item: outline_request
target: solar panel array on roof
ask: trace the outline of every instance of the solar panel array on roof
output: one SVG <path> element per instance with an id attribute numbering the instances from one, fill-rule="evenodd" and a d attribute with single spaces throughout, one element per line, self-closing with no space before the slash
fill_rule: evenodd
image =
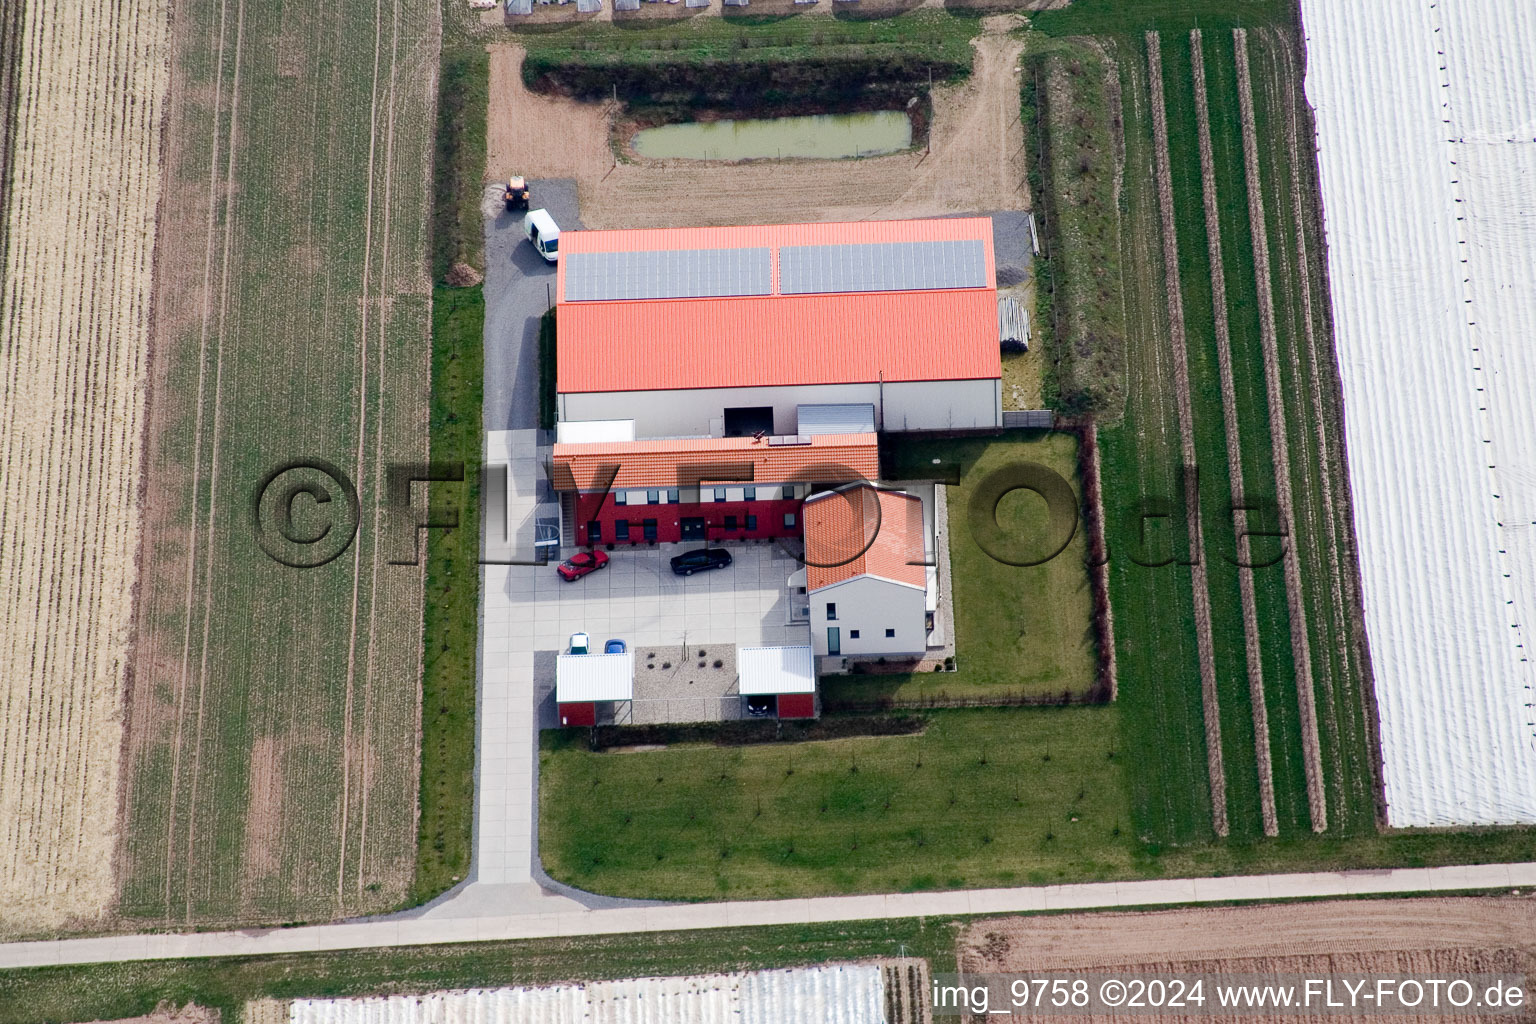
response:
<path id="1" fill-rule="evenodd" d="M 785 294 L 890 291 L 983 287 L 988 285 L 984 242 L 974 239 L 779 247 L 780 291 Z"/>
<path id="2" fill-rule="evenodd" d="M 569 301 L 620 300 L 767 295 L 771 293 L 771 256 L 768 247 L 755 248 L 567 253 L 562 256 L 565 264 L 565 299 Z"/>

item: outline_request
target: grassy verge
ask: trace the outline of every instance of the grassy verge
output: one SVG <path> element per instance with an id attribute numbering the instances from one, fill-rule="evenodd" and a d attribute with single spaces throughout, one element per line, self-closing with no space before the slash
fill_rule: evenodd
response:
<path id="1" fill-rule="evenodd" d="M 441 282 L 455 263 L 483 267 L 483 226 L 479 206 L 486 163 L 489 57 L 483 46 L 446 36 L 439 80 L 438 115 L 434 169 L 433 249 L 432 264 L 434 279 Z"/>
<path id="2" fill-rule="evenodd" d="M 121 1019 L 151 1013 L 163 1000 L 178 1005 L 193 1003 L 218 1009 L 228 1024 L 238 1021 L 247 1000 L 334 997 L 552 983 L 569 980 L 664 976 L 792 966 L 905 954 L 928 958 L 935 970 L 953 970 L 959 920 L 933 918 L 570 938 L 259 957 L 135 962 L 79 967 L 52 967 L 0 972 L 0 1024 Z"/>
<path id="3" fill-rule="evenodd" d="M 968 520 L 972 495 L 989 474 L 1007 465 L 1032 461 L 1053 470 L 1080 491 L 1076 479 L 1077 440 L 1073 434 L 1057 432 L 1033 432 L 998 438 L 887 442 L 882 449 L 882 476 L 892 480 L 933 478 L 939 468 L 958 477 L 959 485 L 947 488 L 952 597 L 957 647 L 955 672 L 894 675 L 856 675 L 827 680 L 823 699 L 854 704 L 920 702 L 948 699 L 1084 699 L 1093 686 L 1097 655 L 1091 640 L 1091 598 L 1085 565 L 1086 534 L 1080 524 L 1067 548 L 1044 565 L 1025 567 L 1004 564 L 987 554 L 972 535 Z M 1040 536 L 1046 532 L 1045 502 L 1032 492 L 1019 490 L 1007 495 L 998 507 L 999 525 L 1012 537 Z"/>
<path id="4" fill-rule="evenodd" d="M 471 856 L 478 613 L 478 468 L 480 464 L 484 302 L 480 286 L 462 289 L 438 288 L 434 292 L 431 424 L 431 457 L 434 462 L 462 462 L 466 471 L 466 487 L 443 486 L 432 494 L 433 513 L 453 509 L 459 517 L 458 529 L 428 531 L 425 599 L 420 802 L 416 872 L 411 893 L 412 903 L 425 902 L 466 876 Z"/>

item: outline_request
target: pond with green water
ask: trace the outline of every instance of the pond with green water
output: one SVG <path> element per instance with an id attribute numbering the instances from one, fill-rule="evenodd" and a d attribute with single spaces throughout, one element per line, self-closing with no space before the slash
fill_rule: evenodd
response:
<path id="1" fill-rule="evenodd" d="M 789 158 L 837 159 L 890 153 L 908 148 L 912 143 L 912 120 L 901 110 L 860 113 L 678 123 L 641 130 L 634 136 L 633 147 L 643 157 L 659 159 L 739 160 Z"/>

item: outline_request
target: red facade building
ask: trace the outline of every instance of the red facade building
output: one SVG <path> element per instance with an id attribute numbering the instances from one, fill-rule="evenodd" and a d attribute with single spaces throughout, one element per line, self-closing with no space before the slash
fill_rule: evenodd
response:
<path id="1" fill-rule="evenodd" d="M 711 437 L 554 445 L 551 478 L 556 489 L 573 501 L 578 545 L 704 542 L 800 536 L 802 530 L 800 505 L 807 495 L 832 485 L 878 478 L 878 451 L 875 433 L 818 435 L 809 437 Z"/>

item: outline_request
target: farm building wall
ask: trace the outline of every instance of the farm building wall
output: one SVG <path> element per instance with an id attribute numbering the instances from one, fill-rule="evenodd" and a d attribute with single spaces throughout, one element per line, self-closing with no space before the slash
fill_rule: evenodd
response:
<path id="1" fill-rule="evenodd" d="M 1000 381 L 994 377 L 971 380 L 833 384 L 820 385 L 615 392 L 564 393 L 559 396 L 560 420 L 633 419 L 637 439 L 718 435 L 726 408 L 772 407 L 774 434 L 795 434 L 797 427 L 797 407 L 802 404 L 874 404 L 878 430 L 908 431 L 998 428 L 1001 424 Z"/>
<path id="2" fill-rule="evenodd" d="M 615 505 L 610 498 L 593 510 L 601 494 L 586 494 L 579 497 L 577 507 L 577 544 L 637 544 L 649 542 L 674 543 L 689 540 L 705 541 L 758 539 L 800 536 L 800 500 L 773 500 Z M 683 536 L 683 519 L 703 520 L 704 536 Z M 655 538 L 646 536 L 645 523 L 654 520 Z M 589 529 L 592 522 L 598 523 L 600 536 L 590 536 Z M 617 524 L 627 522 L 627 535 L 620 538 Z M 755 525 L 749 529 L 749 516 Z"/>
<path id="3" fill-rule="evenodd" d="M 919 656 L 927 651 L 926 610 L 925 590 L 870 576 L 859 576 L 815 591 L 810 596 L 811 639 L 817 656 L 829 655 L 829 629 L 838 629 L 840 655 L 845 656 Z M 835 605 L 835 619 L 828 616 L 828 604 Z M 894 636 L 886 637 L 887 629 L 894 630 Z"/>

